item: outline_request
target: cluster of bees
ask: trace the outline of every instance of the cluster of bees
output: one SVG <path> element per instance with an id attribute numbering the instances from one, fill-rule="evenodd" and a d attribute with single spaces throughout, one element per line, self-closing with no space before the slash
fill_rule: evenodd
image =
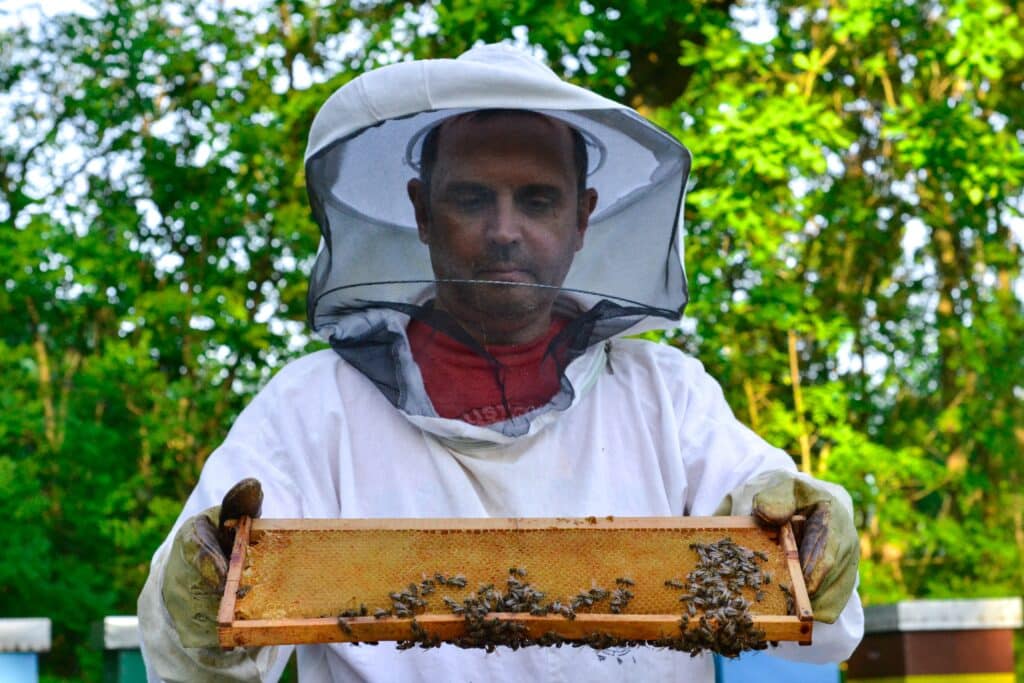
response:
<path id="1" fill-rule="evenodd" d="M 587 591 L 582 591 L 570 601 L 570 606 L 573 613 L 577 610 L 583 608 L 592 608 L 607 600 L 609 611 L 615 614 L 620 614 L 634 596 L 631 589 L 634 585 L 634 580 L 627 578 L 621 577 L 615 579 L 616 588 L 610 591 L 596 586 Z"/>
<path id="2" fill-rule="evenodd" d="M 666 588 L 679 591 L 683 608 L 679 635 L 655 640 L 629 640 L 602 633 L 593 633 L 583 639 L 569 640 L 551 630 L 538 638 L 529 637 L 525 624 L 488 616 L 494 613 L 527 613 L 534 616 L 558 615 L 573 621 L 578 611 L 621 613 L 633 598 L 634 581 L 627 577 L 617 578 L 611 591 L 596 585 L 563 602 L 556 600 L 545 603 L 545 594 L 527 581 L 525 568 L 510 567 L 504 589 L 485 583 L 461 601 L 446 595 L 441 598 L 447 610 L 465 619 L 465 634 L 449 642 L 461 648 L 481 648 L 492 653 L 497 646 L 507 646 L 514 650 L 530 645 L 561 647 L 564 643 L 576 647 L 589 646 L 596 649 L 626 648 L 644 645 L 684 651 L 694 656 L 708 650 L 733 658 L 745 650 L 767 648 L 765 633 L 755 627 L 749 611 L 751 602 L 742 596 L 747 588 L 754 592 L 754 601 L 763 601 L 765 588 L 772 583 L 772 574 L 762 572 L 758 564 L 768 559 L 764 553 L 747 549 L 726 538 L 714 543 L 690 545 L 699 558 L 695 568 L 683 581 L 675 577 L 664 582 Z M 417 583 L 411 583 L 403 590 L 390 593 L 391 609 L 376 609 L 372 615 L 378 619 L 390 617 L 412 618 L 410 639 L 398 642 L 398 649 L 440 647 L 442 639 L 428 633 L 414 618 L 428 609 L 428 598 L 444 586 L 462 589 L 468 584 L 464 576 L 438 573 Z M 351 636 L 347 618 L 370 615 L 362 604 L 358 610 L 348 610 L 339 615 L 339 627 Z M 793 613 L 792 596 L 787 585 L 778 583 L 786 598 L 789 612 Z"/>
<path id="3" fill-rule="evenodd" d="M 680 624 L 681 635 L 668 641 L 664 646 L 689 652 L 693 657 L 707 649 L 734 658 L 746 649 L 758 650 L 767 648 L 765 633 L 755 627 L 749 611 L 750 603 L 742 594 L 745 587 L 755 590 L 754 599 L 759 602 L 765 598 L 763 588 L 771 583 L 771 574 L 762 572 L 757 564 L 768 560 L 764 553 L 747 549 L 726 538 L 715 543 L 707 544 L 691 544 L 690 548 L 698 554 L 698 561 L 694 570 L 690 572 L 685 583 L 673 578 L 665 582 L 666 587 L 684 591 L 679 598 L 686 608 Z M 690 621 L 700 613 L 696 627 L 691 627 Z"/>
<path id="4" fill-rule="evenodd" d="M 492 584 L 481 585 L 477 590 L 460 602 L 445 595 L 442 600 L 451 613 L 464 617 L 466 627 L 464 635 L 451 641 L 454 645 L 464 648 L 482 648 L 491 653 L 499 644 L 515 650 L 528 645 L 560 645 L 563 639 L 555 633 L 549 633 L 539 639 L 529 638 L 525 624 L 488 617 L 493 612 L 517 613 L 528 613 L 535 616 L 544 616 L 554 613 L 561 614 L 567 618 L 575 618 L 575 608 L 558 602 L 544 603 L 545 594 L 534 587 L 527 581 L 525 568 L 511 567 L 508 573 L 505 590 L 500 590 Z M 398 642 L 398 649 L 407 649 L 418 645 L 425 649 L 440 646 L 440 639 L 427 635 L 414 618 L 412 626 L 412 639 Z"/>

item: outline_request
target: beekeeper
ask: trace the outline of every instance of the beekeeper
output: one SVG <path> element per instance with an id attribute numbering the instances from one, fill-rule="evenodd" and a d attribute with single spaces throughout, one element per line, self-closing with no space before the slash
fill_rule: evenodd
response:
<path id="1" fill-rule="evenodd" d="M 245 482 L 224 501 L 224 518 L 257 513 L 284 518 L 651 516 L 755 513 L 778 524 L 800 510 L 810 515 L 800 551 L 816 617 L 813 646 L 779 645 L 776 656 L 812 662 L 840 661 L 849 655 L 862 635 L 862 610 L 855 589 L 858 551 L 849 496 L 842 489 L 796 473 L 791 459 L 736 421 L 719 387 L 698 362 L 674 348 L 624 337 L 677 326 L 687 299 L 679 216 L 691 158 L 683 145 L 627 107 L 562 81 L 543 65 L 513 48 L 492 45 L 472 49 L 457 59 L 404 62 L 377 69 L 344 85 L 327 101 L 313 122 L 305 164 L 310 200 L 324 240 L 310 280 L 308 311 L 311 327 L 331 346 L 284 367 L 240 415 L 223 444 L 211 456 L 172 533 L 156 553 L 138 605 L 144 655 L 151 680 L 276 680 L 293 648 L 217 649 L 216 610 L 228 542 L 216 508 L 233 484 L 251 476 L 261 483 Z M 328 644 L 297 647 L 299 678 L 308 681 L 714 680 L 712 657 L 640 647 L 625 657 L 600 659 L 591 648 L 500 648 L 492 654 L 453 647 L 399 652 L 384 642 L 375 648 Z"/>

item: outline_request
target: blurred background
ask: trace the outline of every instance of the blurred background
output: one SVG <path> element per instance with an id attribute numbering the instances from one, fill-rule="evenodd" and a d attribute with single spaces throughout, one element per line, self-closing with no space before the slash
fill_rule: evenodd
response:
<path id="1" fill-rule="evenodd" d="M 696 355 L 720 381 L 738 418 L 791 455 L 802 470 L 846 486 L 854 498 L 861 535 L 861 595 L 869 605 L 916 597 L 1020 596 L 1024 590 L 1024 44 L 1024 5 L 1006 0 L 541 1 L 96 0 L 36 3 L 4 0 L 0 10 L 0 617 L 45 616 L 53 618 L 53 647 L 43 662 L 43 680 L 96 680 L 103 653 L 88 641 L 90 628 L 108 614 L 133 614 L 151 554 L 167 533 L 204 462 L 250 397 L 287 361 L 321 346 L 306 334 L 304 296 L 319 234 L 306 206 L 302 160 L 309 124 L 328 94 L 368 68 L 404 59 L 455 56 L 477 42 L 509 41 L 540 56 L 561 75 L 631 105 L 682 140 L 695 155 L 686 209 L 686 263 L 692 298 L 679 333 L 658 339 Z"/>

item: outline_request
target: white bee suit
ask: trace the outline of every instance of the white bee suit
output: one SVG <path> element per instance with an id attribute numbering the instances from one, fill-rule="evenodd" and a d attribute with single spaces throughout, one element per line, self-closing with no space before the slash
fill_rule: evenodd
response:
<path id="1" fill-rule="evenodd" d="M 577 389 L 576 400 L 558 417 L 527 436 L 511 439 L 488 429 L 438 417 L 419 427 L 401 413 L 362 375 L 331 351 L 318 352 L 286 366 L 241 414 L 222 446 L 211 456 L 177 523 L 219 502 L 228 488 L 243 477 L 256 476 L 264 484 L 264 517 L 313 518 L 710 515 L 727 494 L 763 470 L 794 468 L 789 455 L 768 445 L 734 418 L 718 385 L 696 361 L 669 347 L 633 340 L 615 340 L 607 358 L 604 345 L 595 346 L 571 365 L 568 373 Z M 601 660 L 591 648 L 500 648 L 493 654 L 446 645 L 439 649 L 398 652 L 384 642 L 379 647 L 340 645 L 299 646 L 297 655 L 300 680 L 306 683 L 334 681 L 714 681 L 712 657 L 639 647 Z M 143 644 L 150 680 L 220 680 L 220 674 L 242 680 L 275 680 L 292 648 L 226 653 L 181 649 L 160 597 L 161 569 L 173 532 L 154 557 L 151 575 L 138 604 Z M 863 634 L 863 613 L 856 593 L 834 625 L 815 623 L 812 647 L 785 643 L 772 652 L 785 658 L 811 662 L 841 661 L 851 653 Z"/>

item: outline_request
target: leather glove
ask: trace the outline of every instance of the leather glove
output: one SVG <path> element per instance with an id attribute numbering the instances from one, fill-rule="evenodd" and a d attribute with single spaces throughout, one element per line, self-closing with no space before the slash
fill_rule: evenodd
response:
<path id="1" fill-rule="evenodd" d="M 856 583 L 859 560 L 859 540 L 849 507 L 829 490 L 830 485 L 785 470 L 775 470 L 759 475 L 725 497 L 715 514 L 752 514 L 768 525 L 779 526 L 789 521 L 795 513 L 806 517 L 802 535 L 798 540 L 800 560 L 815 619 L 827 623 L 834 623 L 852 595 Z"/>
<path id="2" fill-rule="evenodd" d="M 217 634 L 217 616 L 236 530 L 225 525 L 230 520 L 236 520 L 242 516 L 260 517 L 263 496 L 259 480 L 248 478 L 239 482 L 228 491 L 221 504 L 188 519 L 176 534 L 164 572 L 162 597 L 183 646 L 190 648 L 219 646 Z"/>

